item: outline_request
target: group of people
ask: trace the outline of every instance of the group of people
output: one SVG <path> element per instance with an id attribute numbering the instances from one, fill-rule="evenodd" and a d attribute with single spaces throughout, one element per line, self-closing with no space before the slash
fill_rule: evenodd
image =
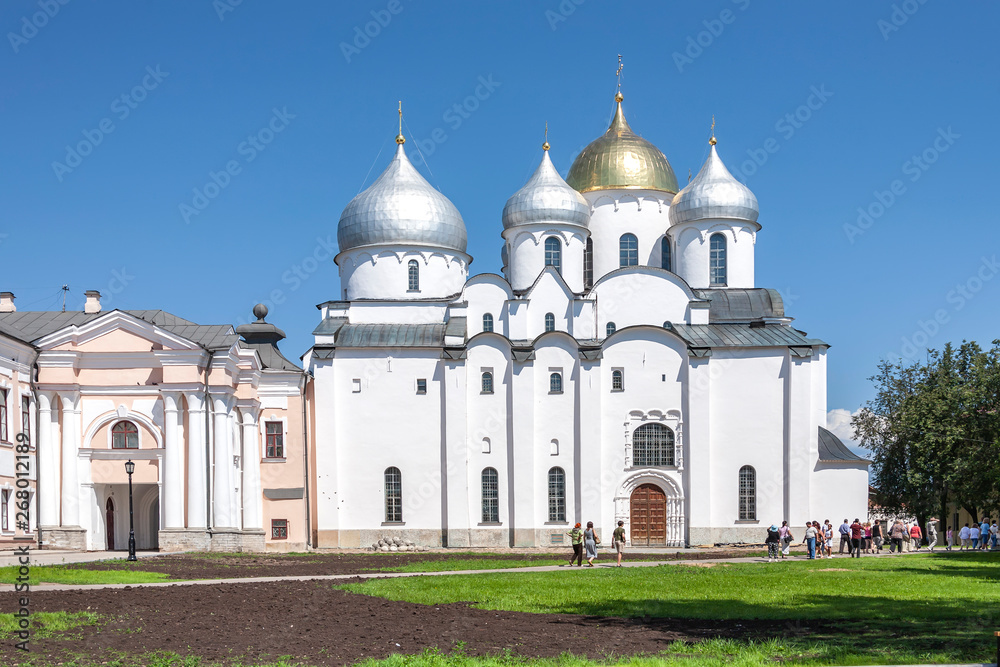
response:
<path id="1" fill-rule="evenodd" d="M 575 564 L 581 568 L 585 554 L 588 566 L 593 568 L 597 553 L 597 547 L 601 542 L 595 531 L 593 522 L 588 522 L 585 530 L 581 530 L 581 523 L 578 522 L 568 534 L 573 548 L 573 554 L 567 566 L 571 567 Z M 616 563 L 618 567 L 622 566 L 621 562 L 626 540 L 624 525 L 624 521 L 618 521 L 616 529 L 612 532 L 612 546 L 615 550 L 617 560 Z"/>
<path id="2" fill-rule="evenodd" d="M 971 528 L 968 522 L 960 529 L 958 537 L 960 541 L 959 550 L 985 550 L 998 548 L 998 533 L 1000 529 L 996 520 L 991 523 L 990 518 L 983 518 L 981 525 L 973 522 Z M 951 551 L 954 544 L 954 537 L 953 528 L 949 526 L 947 532 L 947 550 Z"/>

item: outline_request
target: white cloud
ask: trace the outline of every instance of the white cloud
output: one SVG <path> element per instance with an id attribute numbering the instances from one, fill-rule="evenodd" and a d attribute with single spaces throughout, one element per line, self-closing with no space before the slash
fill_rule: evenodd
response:
<path id="1" fill-rule="evenodd" d="M 860 409 L 853 412 L 847 409 L 839 408 L 828 410 L 827 417 L 827 424 L 826 428 L 839 437 L 851 450 L 860 455 L 866 456 L 870 453 L 861 447 L 858 441 L 853 438 L 854 432 L 851 423 L 852 417 L 858 413 Z"/>

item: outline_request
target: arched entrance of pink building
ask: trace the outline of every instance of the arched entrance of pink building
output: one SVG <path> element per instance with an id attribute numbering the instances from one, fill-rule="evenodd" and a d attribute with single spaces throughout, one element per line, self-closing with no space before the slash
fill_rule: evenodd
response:
<path id="1" fill-rule="evenodd" d="M 111 551 L 115 550 L 115 532 L 114 528 L 115 524 L 115 510 L 113 500 L 109 497 L 106 502 L 105 515 L 105 533 L 107 537 L 107 550 Z"/>

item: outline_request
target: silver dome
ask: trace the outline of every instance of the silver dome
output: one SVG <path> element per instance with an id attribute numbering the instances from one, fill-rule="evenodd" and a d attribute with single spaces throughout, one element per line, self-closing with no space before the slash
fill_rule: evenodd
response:
<path id="1" fill-rule="evenodd" d="M 568 185 L 555 169 L 549 157 L 548 150 L 545 150 L 540 164 L 534 174 L 524 186 L 509 198 L 503 210 L 502 221 L 504 229 L 521 224 L 550 222 L 574 225 L 587 228 L 590 218 L 590 208 L 586 199 L 578 192 Z"/>
<path id="2" fill-rule="evenodd" d="M 453 203 L 430 185 L 413 166 L 406 156 L 403 145 L 399 143 L 394 159 L 374 183 L 350 202 L 341 214 L 337 233 L 340 252 L 367 245 L 418 245 L 455 250 L 465 253 L 467 246 L 467 234 L 463 219 Z"/>
<path id="3" fill-rule="evenodd" d="M 713 143 L 708 158 L 696 177 L 673 198 L 669 211 L 669 220 L 671 225 L 707 219 L 730 219 L 743 220 L 756 223 L 759 215 L 758 202 L 753 193 L 748 188 L 733 177 L 719 157 Z"/>

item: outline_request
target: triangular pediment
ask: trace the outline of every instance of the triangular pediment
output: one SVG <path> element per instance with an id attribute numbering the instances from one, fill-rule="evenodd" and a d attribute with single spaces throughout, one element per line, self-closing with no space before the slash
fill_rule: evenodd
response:
<path id="1" fill-rule="evenodd" d="M 34 343 L 40 351 L 71 350 L 94 352 L 148 352 L 152 350 L 189 350 L 194 351 L 202 349 L 197 343 L 121 311 L 115 310 L 80 325 L 70 325 L 43 337 Z"/>

